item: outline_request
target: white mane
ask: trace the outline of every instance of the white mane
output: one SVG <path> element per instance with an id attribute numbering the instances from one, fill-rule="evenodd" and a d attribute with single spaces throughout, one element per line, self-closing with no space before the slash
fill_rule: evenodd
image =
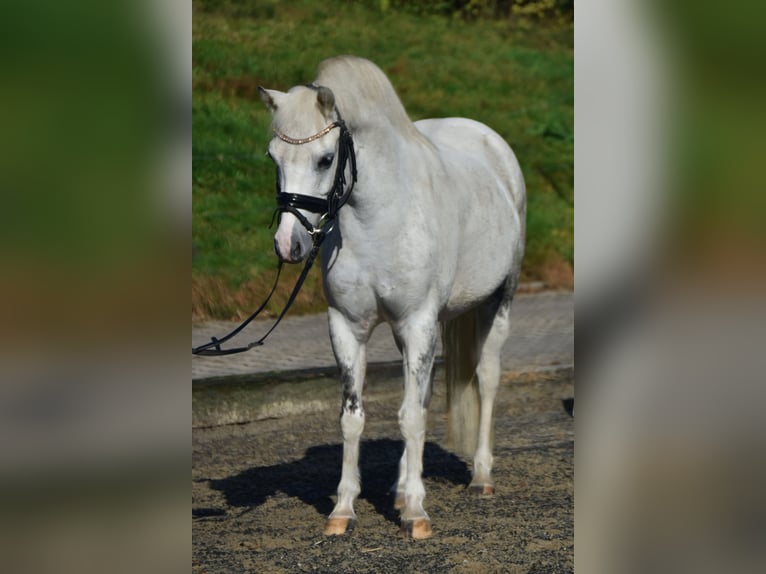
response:
<path id="1" fill-rule="evenodd" d="M 322 61 L 318 67 L 318 74 L 315 84 L 330 88 L 334 93 L 337 106 L 343 118 L 352 131 L 369 127 L 390 127 L 410 137 L 427 141 L 409 118 L 391 83 L 383 72 L 373 63 L 365 59 L 352 56 L 340 56 Z"/>

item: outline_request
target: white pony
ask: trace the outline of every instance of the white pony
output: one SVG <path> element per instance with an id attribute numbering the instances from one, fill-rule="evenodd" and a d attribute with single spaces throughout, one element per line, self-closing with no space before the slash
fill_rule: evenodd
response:
<path id="1" fill-rule="evenodd" d="M 273 137 L 268 152 L 276 164 L 281 216 L 274 243 L 278 256 L 286 262 L 299 262 L 308 256 L 316 237 L 322 234 L 321 261 L 332 345 L 341 376 L 343 401 L 340 421 L 344 443 L 342 469 L 335 506 L 326 523 L 325 534 L 342 534 L 352 529 L 356 518 L 353 505 L 361 489 L 358 465 L 360 437 L 366 420 L 362 399 L 366 365 L 366 344 L 375 326 L 388 321 L 403 357 L 404 393 L 398 420 L 405 444 L 399 467 L 395 504 L 400 511 L 402 530 L 413 538 L 428 538 L 433 531 L 423 504 L 422 460 L 437 338 L 441 326 L 446 366 L 451 441 L 464 453 L 473 454 L 472 490 L 493 495 L 492 469 L 493 407 L 500 376 L 500 351 L 509 333 L 509 313 L 524 253 L 526 199 L 524 180 L 517 160 L 507 143 L 488 126 L 462 117 L 411 122 L 388 79 L 375 64 L 360 58 L 344 56 L 322 61 L 314 84 L 293 87 L 287 93 L 259 88 L 263 100 L 273 115 Z"/>

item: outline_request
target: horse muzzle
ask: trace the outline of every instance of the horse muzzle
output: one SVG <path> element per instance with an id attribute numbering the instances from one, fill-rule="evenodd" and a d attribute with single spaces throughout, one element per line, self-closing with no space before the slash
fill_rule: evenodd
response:
<path id="1" fill-rule="evenodd" d="M 298 263 L 305 259 L 312 247 L 312 238 L 308 233 L 292 214 L 284 213 L 278 229 L 274 239 L 275 252 L 281 261 L 288 263 Z"/>

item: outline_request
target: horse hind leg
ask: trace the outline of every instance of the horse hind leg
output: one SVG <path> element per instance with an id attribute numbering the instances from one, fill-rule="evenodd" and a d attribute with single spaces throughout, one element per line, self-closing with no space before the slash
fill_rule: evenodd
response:
<path id="1" fill-rule="evenodd" d="M 480 401 L 478 438 L 476 450 L 473 459 L 473 468 L 472 479 L 469 489 L 483 495 L 494 495 L 494 484 L 491 476 L 493 463 L 492 449 L 493 445 L 494 405 L 500 378 L 500 359 L 502 348 L 509 334 L 511 297 L 507 297 L 501 303 L 489 306 L 495 313 L 482 314 L 480 329 L 483 335 L 481 339 L 478 364 L 476 368 Z"/>
<path id="2" fill-rule="evenodd" d="M 359 444 L 365 421 L 365 415 L 362 403 L 362 391 L 364 383 L 366 366 L 366 344 L 354 332 L 352 327 L 341 314 L 331 309 L 329 313 L 331 338 L 336 359 L 341 372 L 342 391 L 343 395 L 340 421 L 343 438 L 343 453 L 341 478 L 337 491 L 337 502 L 325 525 L 324 535 L 341 535 L 353 530 L 356 520 L 354 509 L 354 503 L 361 490 L 360 478 L 358 465 L 359 459 Z"/>

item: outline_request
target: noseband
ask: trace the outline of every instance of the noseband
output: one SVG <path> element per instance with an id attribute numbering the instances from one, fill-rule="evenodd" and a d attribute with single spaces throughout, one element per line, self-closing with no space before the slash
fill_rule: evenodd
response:
<path id="1" fill-rule="evenodd" d="M 277 181 L 277 207 L 274 214 L 288 212 L 293 214 L 308 231 L 315 241 L 331 230 L 339 209 L 347 202 L 349 198 L 357 179 L 356 161 L 353 140 L 351 135 L 344 121 L 340 118 L 314 135 L 304 138 L 292 138 L 273 128 L 274 134 L 283 141 L 292 145 L 302 145 L 317 140 L 336 128 L 340 128 L 340 134 L 338 142 L 337 161 L 333 184 L 325 199 L 307 195 L 282 193 L 279 188 L 279 181 Z M 299 210 L 303 210 L 322 215 L 318 228 L 311 224 L 308 220 Z M 346 167 L 349 160 L 351 169 L 351 184 L 346 189 Z"/>

